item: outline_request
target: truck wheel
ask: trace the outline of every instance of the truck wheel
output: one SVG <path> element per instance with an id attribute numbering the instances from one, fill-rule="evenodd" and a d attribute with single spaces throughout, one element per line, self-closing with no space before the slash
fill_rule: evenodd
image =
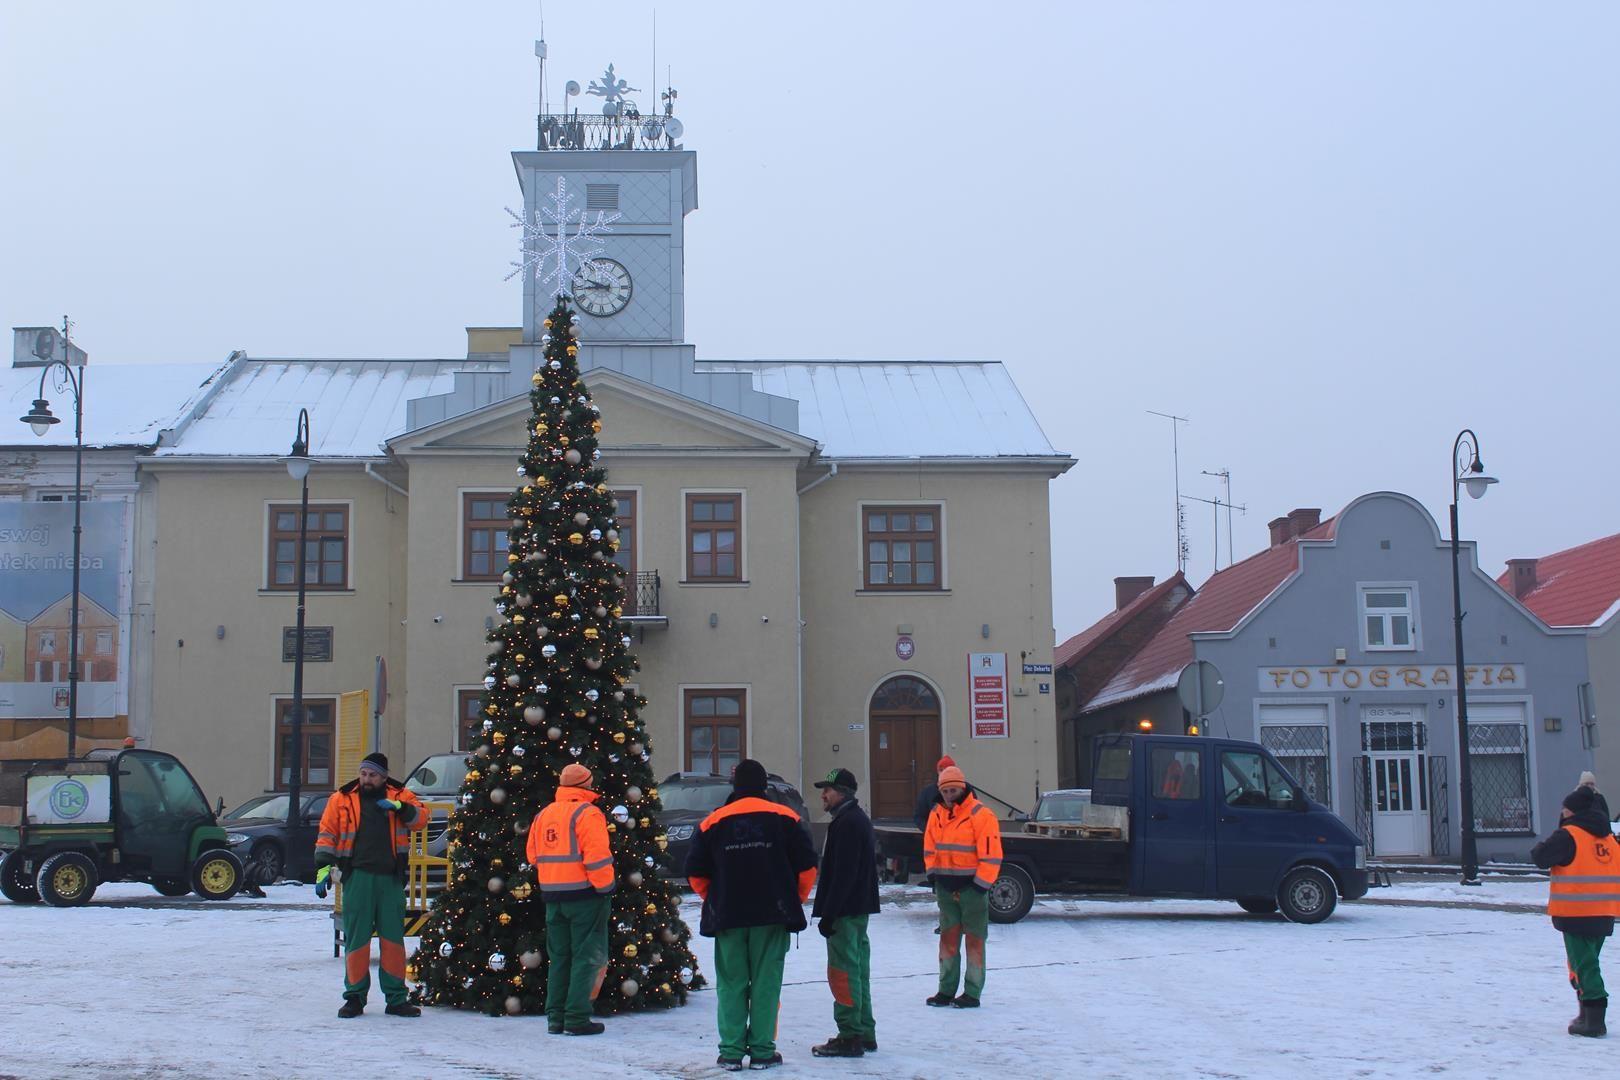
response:
<path id="1" fill-rule="evenodd" d="M 191 891 L 189 883 L 179 878 L 157 878 L 150 881 L 154 888 L 159 894 L 168 897 L 177 897 L 186 895 Z"/>
<path id="2" fill-rule="evenodd" d="M 240 859 L 231 851 L 224 849 L 213 849 L 201 853 L 191 868 L 190 880 L 192 889 L 199 897 L 209 900 L 227 900 L 235 895 L 243 883 L 244 871 Z"/>
<path id="3" fill-rule="evenodd" d="M 1027 871 L 1017 865 L 1007 864 L 1002 867 L 1000 874 L 988 893 L 989 920 L 994 923 L 1007 924 L 1016 923 L 1029 913 L 1034 903 L 1035 889 L 1034 883 Z"/>
<path id="4" fill-rule="evenodd" d="M 1239 898 L 1238 903 L 1243 910 L 1252 914 L 1262 915 L 1275 913 L 1278 909 L 1278 904 L 1276 900 L 1262 897 Z"/>
<path id="5" fill-rule="evenodd" d="M 15 904 L 39 903 L 40 897 L 33 876 L 25 872 L 24 865 L 24 858 L 21 852 L 15 850 L 5 855 L 0 861 L 0 894 Z"/>
<path id="6" fill-rule="evenodd" d="M 89 901 L 94 894 L 98 881 L 94 862 L 83 853 L 68 851 L 50 856 L 40 865 L 35 882 L 40 897 L 49 905 L 59 907 L 81 906 Z"/>
<path id="7" fill-rule="evenodd" d="M 1332 878 L 1323 870 L 1309 865 L 1294 868 L 1286 875 L 1279 889 L 1278 904 L 1283 914 L 1291 921 L 1304 924 L 1320 923 L 1331 915 L 1337 904 L 1337 891 Z"/>

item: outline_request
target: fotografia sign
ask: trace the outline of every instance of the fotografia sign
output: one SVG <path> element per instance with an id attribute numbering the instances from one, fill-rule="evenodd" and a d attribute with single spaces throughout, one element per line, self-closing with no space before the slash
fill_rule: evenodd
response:
<path id="1" fill-rule="evenodd" d="M 969 667 L 970 736 L 975 739 L 988 738 L 1008 738 L 1010 734 L 1007 668 L 1006 653 L 969 653 Z"/>
<path id="2" fill-rule="evenodd" d="M 1455 666 L 1449 665 L 1390 665 L 1360 666 L 1329 665 L 1317 667 L 1297 667 L 1259 668 L 1258 688 L 1261 693 L 1287 693 L 1319 691 L 1408 692 L 1415 690 L 1450 691 L 1457 686 Z M 1524 690 L 1527 685 L 1526 665 L 1515 663 L 1465 665 L 1462 682 L 1470 689 Z"/>

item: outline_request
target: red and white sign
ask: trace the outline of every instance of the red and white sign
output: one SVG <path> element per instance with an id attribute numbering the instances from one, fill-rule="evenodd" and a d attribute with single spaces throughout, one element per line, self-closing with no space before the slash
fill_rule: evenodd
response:
<path id="1" fill-rule="evenodd" d="M 972 738 L 1009 738 L 1009 702 L 1006 653 L 969 653 L 970 734 Z"/>

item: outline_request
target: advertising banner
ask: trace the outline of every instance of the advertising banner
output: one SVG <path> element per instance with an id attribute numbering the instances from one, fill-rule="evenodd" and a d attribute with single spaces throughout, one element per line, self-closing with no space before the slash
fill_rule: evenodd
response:
<path id="1" fill-rule="evenodd" d="M 72 585 L 73 502 L 5 501 L 0 502 L 0 718 L 54 718 L 66 715 L 69 665 Z M 129 503 L 122 499 L 83 502 L 80 568 L 79 670 L 78 712 L 81 717 L 112 717 L 127 714 L 128 657 Z"/>
<path id="2" fill-rule="evenodd" d="M 969 653 L 968 657 L 969 665 L 969 688 L 970 738 L 1008 738 L 1010 734 L 1007 668 L 1006 653 Z"/>
<path id="3" fill-rule="evenodd" d="M 60 824 L 105 823 L 110 820 L 110 775 L 100 774 L 59 775 L 41 775 L 28 778 L 26 791 L 27 819 L 30 824 Z"/>

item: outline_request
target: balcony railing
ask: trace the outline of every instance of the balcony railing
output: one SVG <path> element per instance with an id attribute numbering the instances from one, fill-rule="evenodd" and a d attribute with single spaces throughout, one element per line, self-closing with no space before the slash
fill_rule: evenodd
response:
<path id="1" fill-rule="evenodd" d="M 660 601 L 661 580 L 657 571 L 639 571 L 635 573 L 633 585 L 627 589 L 622 606 L 623 616 L 627 618 L 661 618 Z"/>
<path id="2" fill-rule="evenodd" d="M 574 113 L 562 114 L 543 114 L 538 117 L 537 149 L 543 150 L 671 150 L 680 148 L 676 141 L 682 129 L 673 117 L 640 114 L 632 110 L 623 115 L 609 116 Z"/>

